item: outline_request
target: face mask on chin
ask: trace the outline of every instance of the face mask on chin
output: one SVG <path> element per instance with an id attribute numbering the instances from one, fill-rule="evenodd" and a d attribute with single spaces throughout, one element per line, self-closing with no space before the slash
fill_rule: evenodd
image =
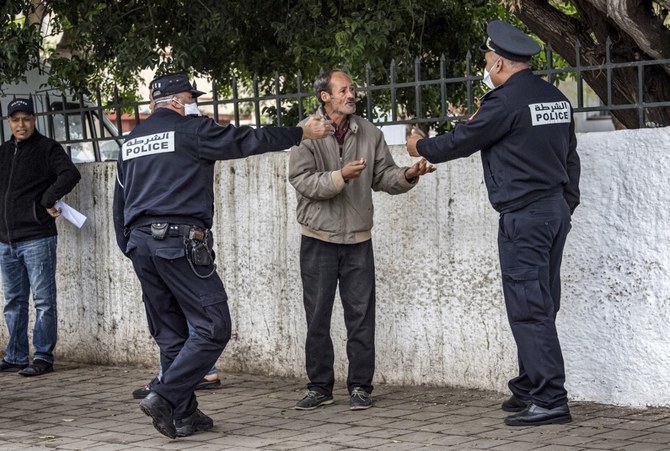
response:
<path id="1" fill-rule="evenodd" d="M 493 83 L 491 79 L 491 75 L 487 68 L 485 66 L 482 82 L 491 90 L 495 89 L 495 85 Z M 497 59 L 492 66 L 492 68 L 496 65 L 500 58 Z"/>

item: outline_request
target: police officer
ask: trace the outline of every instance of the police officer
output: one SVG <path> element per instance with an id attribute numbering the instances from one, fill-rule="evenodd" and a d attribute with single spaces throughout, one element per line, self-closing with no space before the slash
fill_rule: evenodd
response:
<path id="1" fill-rule="evenodd" d="M 468 156 L 481 150 L 485 181 L 491 205 L 500 213 L 498 243 L 504 295 L 509 320 L 518 351 L 519 374 L 508 382 L 513 396 L 502 404 L 502 410 L 517 413 L 506 418 L 504 423 L 513 426 L 565 423 L 571 421 L 564 384 L 565 378 L 564 363 L 554 321 L 560 305 L 560 267 L 564 245 L 571 226 L 571 215 L 579 203 L 579 187 L 580 166 L 570 102 L 558 89 L 533 74 L 529 67 L 530 57 L 540 51 L 539 45 L 518 29 L 503 21 L 493 21 L 487 25 L 488 40 L 482 47 L 486 63 L 483 80 L 491 89 L 482 99 L 479 110 L 467 123 L 458 126 L 450 133 L 428 139 L 416 134 L 410 135 L 407 143 L 409 154 L 423 157 L 434 164 Z"/>
<path id="2" fill-rule="evenodd" d="M 266 152 L 288 149 L 306 139 L 317 139 L 332 134 L 332 125 L 327 121 L 311 118 L 301 127 L 278 128 L 222 127 L 209 118 L 188 115 L 197 113 L 196 99 L 204 93 L 193 88 L 186 75 L 177 74 L 154 81 L 151 91 L 156 111 L 126 137 L 119 158 L 114 200 L 114 220 L 117 242 L 123 253 L 130 258 L 141 284 L 149 328 L 160 349 L 162 379 L 140 403 L 141 410 L 153 419 L 154 428 L 168 437 L 186 436 L 213 428 L 213 420 L 198 410 L 194 389 L 219 357 L 230 337 L 231 323 L 225 289 L 213 263 L 211 226 L 213 221 L 213 181 L 215 160 L 242 158 Z M 188 322 L 193 328 L 193 334 L 189 336 Z"/>
<path id="3" fill-rule="evenodd" d="M 221 383 L 218 376 L 218 371 L 215 364 L 213 365 L 209 372 L 205 376 L 201 382 L 196 386 L 195 390 L 206 389 L 213 389 L 219 387 Z M 160 380 L 162 372 L 159 369 L 159 374 L 142 387 L 133 390 L 132 395 L 134 399 L 143 399 L 150 393 L 152 385 L 156 384 Z M 166 75 L 152 80 L 149 85 L 149 97 L 150 101 L 149 106 L 150 113 L 153 113 L 155 105 L 154 104 L 153 94 L 154 84 L 161 83 L 163 79 L 172 77 L 172 75 Z M 193 330 L 189 325 L 189 333 Z M 200 116 L 199 113 L 194 116 Z"/>

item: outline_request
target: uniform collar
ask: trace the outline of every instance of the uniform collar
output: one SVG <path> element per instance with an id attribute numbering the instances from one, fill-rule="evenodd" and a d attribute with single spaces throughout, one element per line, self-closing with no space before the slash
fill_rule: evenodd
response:
<path id="1" fill-rule="evenodd" d="M 529 76 L 532 76 L 532 72 L 530 68 L 528 68 L 515 73 L 508 78 L 504 83 L 489 91 L 480 97 L 480 101 L 484 100 L 494 93 L 498 92 L 502 89 L 507 86 L 513 85 L 526 78 Z"/>

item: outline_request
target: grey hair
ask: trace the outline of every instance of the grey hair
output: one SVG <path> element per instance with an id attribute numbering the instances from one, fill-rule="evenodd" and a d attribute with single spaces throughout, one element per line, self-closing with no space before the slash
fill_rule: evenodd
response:
<path id="1" fill-rule="evenodd" d="M 325 73 L 320 73 L 316 78 L 314 82 L 314 87 L 318 101 L 321 105 L 325 104 L 321 98 L 321 92 L 326 92 L 332 95 L 332 89 L 330 84 L 333 74 L 337 73 L 341 73 L 345 75 L 349 78 L 351 78 L 348 73 L 344 70 L 340 69 L 336 69 Z"/>
<path id="2" fill-rule="evenodd" d="M 167 97 L 168 96 L 157 99 L 159 100 L 154 100 L 154 110 L 163 108 L 167 108 L 171 103 L 171 101 L 175 98 L 177 98 L 175 96 L 171 96 Z"/>
<path id="3" fill-rule="evenodd" d="M 529 62 L 527 61 L 518 61 L 509 59 L 501 56 L 501 59 L 509 66 L 513 69 L 525 68 L 525 67 L 529 66 Z"/>
<path id="4" fill-rule="evenodd" d="M 332 95 L 332 91 L 330 85 L 331 78 L 334 73 L 339 71 L 335 70 L 331 70 L 331 71 L 319 74 L 316 78 L 314 82 L 314 87 L 316 94 L 316 96 L 320 104 L 323 105 L 324 103 L 321 97 L 321 92 L 326 92 Z"/>

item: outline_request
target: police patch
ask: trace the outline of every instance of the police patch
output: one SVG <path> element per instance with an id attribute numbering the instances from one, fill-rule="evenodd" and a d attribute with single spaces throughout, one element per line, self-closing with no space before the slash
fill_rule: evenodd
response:
<path id="1" fill-rule="evenodd" d="M 562 123 L 571 123 L 570 104 L 566 101 L 558 101 L 560 102 L 538 103 L 528 105 L 531 114 L 532 124 L 534 126 Z"/>
<path id="2" fill-rule="evenodd" d="M 159 133 L 137 137 L 125 142 L 122 147 L 122 160 L 124 161 L 140 157 L 175 151 L 174 139 L 175 131 Z"/>

